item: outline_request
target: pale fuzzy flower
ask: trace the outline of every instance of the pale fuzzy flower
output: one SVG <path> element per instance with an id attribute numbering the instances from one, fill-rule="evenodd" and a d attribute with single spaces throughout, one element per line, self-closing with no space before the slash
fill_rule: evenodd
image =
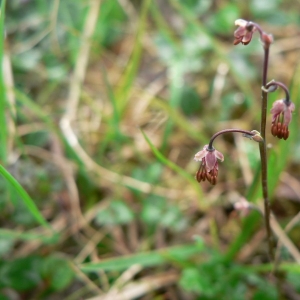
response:
<path id="1" fill-rule="evenodd" d="M 250 204 L 243 196 L 241 199 L 233 204 L 235 210 L 243 211 L 244 210 L 249 209 L 251 205 Z"/>
<path id="2" fill-rule="evenodd" d="M 239 201 L 235 202 L 233 205 L 235 210 L 240 211 L 243 216 L 244 216 L 248 215 L 252 207 L 251 203 L 247 201 L 244 197 L 241 197 Z"/>

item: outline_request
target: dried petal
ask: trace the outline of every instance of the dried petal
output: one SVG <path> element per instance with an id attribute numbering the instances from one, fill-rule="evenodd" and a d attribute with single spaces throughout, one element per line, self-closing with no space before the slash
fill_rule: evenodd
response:
<path id="1" fill-rule="evenodd" d="M 238 19 L 236 20 L 235 21 L 235 25 L 238 26 L 242 27 L 246 27 L 246 26 L 248 23 L 249 22 L 243 19 Z"/>
<path id="2" fill-rule="evenodd" d="M 289 106 L 286 106 L 284 112 L 283 111 L 284 119 L 284 123 L 287 127 L 289 125 L 292 119 L 292 113 L 295 109 L 295 107 L 294 103 L 291 102 Z"/>
<path id="3" fill-rule="evenodd" d="M 204 150 L 202 150 L 198 152 L 195 154 L 194 160 L 196 161 L 200 161 L 205 157 L 206 153 L 206 151 Z"/>
<path id="4" fill-rule="evenodd" d="M 272 118 L 272 122 L 275 122 L 276 118 L 285 110 L 285 105 L 283 100 L 281 99 L 282 100 L 278 100 L 274 102 L 272 107 L 271 110 Z"/>
<path id="5" fill-rule="evenodd" d="M 216 150 L 215 150 L 211 152 L 209 150 L 205 158 L 206 160 L 206 164 L 208 172 L 209 171 L 213 169 L 217 161 L 217 159 L 215 153 Z"/>
<path id="6" fill-rule="evenodd" d="M 215 155 L 222 163 L 224 161 L 224 157 L 222 153 L 216 150 L 215 151 Z"/>
<path id="7" fill-rule="evenodd" d="M 252 38 L 253 33 L 254 32 L 250 31 L 251 32 L 247 31 L 244 36 L 241 42 L 242 42 L 243 45 L 245 45 L 249 44 Z"/>

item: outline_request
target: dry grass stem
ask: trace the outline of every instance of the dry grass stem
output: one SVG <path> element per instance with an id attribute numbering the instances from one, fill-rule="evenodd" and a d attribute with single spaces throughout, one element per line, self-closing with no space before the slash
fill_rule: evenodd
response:
<path id="1" fill-rule="evenodd" d="M 223 90 L 225 86 L 225 83 L 226 77 L 229 71 L 229 68 L 227 64 L 225 63 L 220 63 L 217 69 L 217 72 L 214 78 L 212 89 L 211 101 L 209 102 L 212 107 L 216 107 L 220 105 L 221 98 Z"/>
<path id="2" fill-rule="evenodd" d="M 86 20 L 83 31 L 82 36 L 81 44 L 76 62 L 74 72 L 72 78 L 70 82 L 69 93 L 68 99 L 66 105 L 66 109 L 64 117 L 65 121 L 71 122 L 75 120 L 78 106 L 79 102 L 81 86 L 84 80 L 86 72 L 89 56 L 91 40 L 93 34 L 95 29 L 100 8 L 101 0 L 94 0 L 90 2 L 90 6 L 89 11 L 87 15 Z"/>
<path id="3" fill-rule="evenodd" d="M 116 281 L 109 291 L 107 293 L 105 296 L 105 299 L 114 299 L 114 297 L 118 297 L 117 296 L 120 291 L 124 286 L 127 283 L 142 270 L 142 267 L 140 265 L 136 264 L 130 267 L 124 272 L 121 275 Z"/>
<path id="4" fill-rule="evenodd" d="M 86 284 L 90 291 L 91 291 L 98 295 L 102 295 L 103 293 L 103 292 L 93 281 L 89 279 L 89 277 L 80 270 L 76 265 L 72 264 L 71 265 L 71 266 L 75 272 L 78 277 Z"/>
<path id="5" fill-rule="evenodd" d="M 136 104 L 135 102 L 132 108 L 132 110 L 131 115 L 135 121 L 139 121 L 139 120 L 144 114 L 152 99 L 157 96 L 157 95 L 167 84 L 166 79 L 161 77 L 157 77 L 151 82 L 148 85 L 143 91 L 137 91 L 136 93 L 139 100 Z"/>
<path id="6" fill-rule="evenodd" d="M 299 201 L 300 199 L 300 183 L 297 179 L 286 172 L 283 172 L 280 176 L 281 181 L 283 182 L 293 190 L 298 197 Z"/>
<path id="7" fill-rule="evenodd" d="M 179 278 L 179 274 L 174 272 L 167 272 L 169 273 L 158 274 L 154 276 L 148 276 L 144 278 L 138 282 L 133 282 L 125 286 L 125 287 L 112 297 L 108 297 L 104 295 L 90 298 L 86 300 L 131 300 L 145 295 L 157 289 L 165 287 L 173 284 L 177 282 Z"/>
<path id="8" fill-rule="evenodd" d="M 292 230 L 296 225 L 300 223 L 300 211 L 296 216 L 292 218 L 292 219 L 286 226 L 284 230 L 285 233 L 288 234 L 288 232 Z M 277 264 L 279 263 L 280 255 L 280 251 L 283 245 L 284 246 L 285 246 L 281 240 L 279 240 L 277 244 L 275 255 L 275 264 Z"/>
<path id="9" fill-rule="evenodd" d="M 274 215 L 271 215 L 270 222 L 271 228 L 278 238 L 278 239 L 282 245 L 284 245 L 297 263 L 300 264 L 300 255 L 299 251 L 286 234 L 277 221 Z"/>
<path id="10" fill-rule="evenodd" d="M 79 264 L 83 262 L 93 251 L 97 251 L 97 246 L 102 239 L 103 239 L 106 234 L 105 230 L 101 232 L 98 232 L 94 234 L 91 238 L 86 239 L 84 245 L 85 245 L 77 256 L 75 257 L 74 262 L 74 263 Z"/>

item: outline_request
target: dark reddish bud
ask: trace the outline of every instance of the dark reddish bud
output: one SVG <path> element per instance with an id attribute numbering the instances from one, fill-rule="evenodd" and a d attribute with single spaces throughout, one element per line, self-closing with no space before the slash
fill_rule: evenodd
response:
<path id="1" fill-rule="evenodd" d="M 282 125 L 279 121 L 277 124 L 277 137 L 280 139 L 282 139 Z"/>
<path id="2" fill-rule="evenodd" d="M 283 125 L 282 132 L 282 136 L 285 141 L 287 139 L 289 135 L 289 131 L 286 125 Z"/>
<path id="3" fill-rule="evenodd" d="M 261 36 L 261 39 L 264 45 L 264 46 L 268 47 L 273 41 L 273 36 L 264 32 L 263 32 Z"/>
<path id="4" fill-rule="evenodd" d="M 217 181 L 217 177 L 216 176 L 212 176 L 212 177 L 211 181 L 210 181 L 212 185 L 216 185 Z"/>
<path id="5" fill-rule="evenodd" d="M 272 124 L 271 131 L 272 134 L 275 138 L 277 135 L 277 125 L 276 124 Z"/>

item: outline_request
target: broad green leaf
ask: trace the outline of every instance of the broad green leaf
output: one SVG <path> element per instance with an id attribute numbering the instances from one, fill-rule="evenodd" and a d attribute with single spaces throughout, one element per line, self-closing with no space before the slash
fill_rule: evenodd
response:
<path id="1" fill-rule="evenodd" d="M 111 201 L 108 207 L 97 213 L 95 220 L 96 223 L 100 225 L 117 225 L 126 224 L 130 222 L 134 219 L 134 214 L 133 212 L 123 201 L 119 200 L 114 200 L 112 201 Z"/>
<path id="2" fill-rule="evenodd" d="M 58 291 L 62 290 L 65 288 L 71 283 L 74 277 L 74 272 L 70 265 L 70 263 L 65 259 L 61 257 L 52 256 L 48 256 L 50 257 L 45 258 L 42 265 L 42 272 L 43 278 L 48 281 L 50 286 L 53 290 Z"/>
<path id="3" fill-rule="evenodd" d="M 40 269 L 42 261 L 41 257 L 33 256 L 28 256 L 28 257 L 16 259 L 10 262 L 8 261 L 2 262 L 0 265 L 0 288 L 12 288 L 18 291 L 25 291 L 33 288 L 41 283 L 42 279 L 40 273 Z"/>

